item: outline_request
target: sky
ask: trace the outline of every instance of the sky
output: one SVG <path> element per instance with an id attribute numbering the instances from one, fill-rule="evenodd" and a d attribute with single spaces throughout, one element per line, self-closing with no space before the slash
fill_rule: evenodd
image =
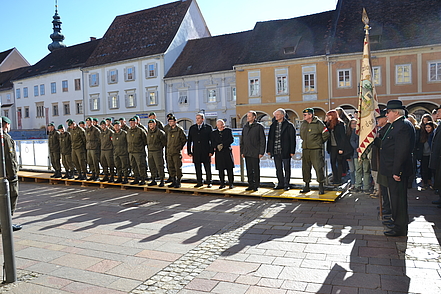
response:
<path id="1" fill-rule="evenodd" d="M 209 29 L 213 36 L 249 30 L 253 29 L 255 22 L 279 19 L 285 19 L 327 11 L 335 9 L 337 0 L 226 0 L 196 0 Z M 55 0 L 2 0 L 0 15 L 0 26 L 2 30 L 0 37 L 0 53 L 15 47 L 32 66 L 49 53 L 47 47 L 52 41 L 49 36 L 53 32 L 52 23 L 55 6 Z M 116 16 L 150 8 L 176 1 L 177 0 L 125 0 L 121 1 L 109 0 L 58 0 L 58 12 L 62 22 L 62 33 L 65 37 L 64 43 L 68 46 L 90 41 L 90 37 L 101 38 L 104 34 Z"/>

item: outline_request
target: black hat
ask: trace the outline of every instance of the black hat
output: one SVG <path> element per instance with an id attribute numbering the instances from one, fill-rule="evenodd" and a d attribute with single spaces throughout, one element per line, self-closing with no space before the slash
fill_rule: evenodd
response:
<path id="1" fill-rule="evenodd" d="M 83 121 L 79 121 L 78 125 L 79 124 L 85 124 L 85 122 Z"/>
<path id="2" fill-rule="evenodd" d="M 149 119 L 148 122 L 149 123 L 155 123 L 157 122 L 153 119 Z"/>
<path id="3" fill-rule="evenodd" d="M 98 122 L 98 118 L 92 118 L 92 121 Z"/>
<path id="4" fill-rule="evenodd" d="M 405 106 L 403 106 L 402 101 L 398 100 L 389 100 L 387 103 L 387 105 L 385 109 L 385 110 L 396 109 L 405 109 Z"/>
<path id="5" fill-rule="evenodd" d="M 75 120 L 69 119 L 65 122 L 67 122 L 68 126 L 72 125 L 74 121 Z"/>
<path id="6" fill-rule="evenodd" d="M 137 120 L 141 118 L 137 115 L 136 114 L 133 118 Z"/>
<path id="7" fill-rule="evenodd" d="M 88 117 L 87 119 L 86 117 L 86 121 L 92 121 L 93 118 L 92 117 Z"/>
<path id="8" fill-rule="evenodd" d="M 57 129 L 59 130 L 60 129 L 64 129 L 64 127 L 61 123 L 60 126 L 59 124 Z"/>
<path id="9" fill-rule="evenodd" d="M 175 116 L 172 114 L 174 113 L 168 113 L 167 116 L 167 118 Z"/>
<path id="10" fill-rule="evenodd" d="M 127 120 L 123 117 L 119 118 L 119 121 L 123 120 L 121 121 L 125 121 Z"/>
<path id="11" fill-rule="evenodd" d="M 113 125 L 117 125 L 116 124 L 120 125 L 120 121 L 119 120 L 115 120 L 113 123 Z"/>
<path id="12" fill-rule="evenodd" d="M 135 117 L 133 117 L 129 119 L 129 123 L 131 121 L 136 121 Z"/>
<path id="13" fill-rule="evenodd" d="M 108 117 L 104 120 L 108 121 L 112 121 L 112 118 Z"/>
<path id="14" fill-rule="evenodd" d="M 103 125 L 104 124 L 105 126 L 106 122 L 107 121 L 103 120 L 100 122 L 100 125 Z"/>
<path id="15" fill-rule="evenodd" d="M 172 115 L 173 116 L 168 116 L 168 121 L 172 120 L 175 121 L 176 121 L 176 118 Z"/>
<path id="16" fill-rule="evenodd" d="M 377 116 L 377 120 L 379 118 L 385 118 L 386 116 L 386 112 L 388 112 L 384 109 L 379 111 L 381 112 L 380 113 L 378 117 Z"/>
<path id="17" fill-rule="evenodd" d="M 303 113 L 309 113 L 314 114 L 314 109 L 312 108 L 307 108 L 303 110 Z"/>
<path id="18" fill-rule="evenodd" d="M 150 116 L 155 115 L 156 117 L 156 113 L 154 112 L 150 112 L 148 116 Z"/>

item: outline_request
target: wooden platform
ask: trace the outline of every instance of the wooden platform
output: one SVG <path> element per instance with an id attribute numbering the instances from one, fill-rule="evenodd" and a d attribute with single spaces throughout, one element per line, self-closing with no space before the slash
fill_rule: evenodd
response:
<path id="1" fill-rule="evenodd" d="M 141 185 L 135 185 L 94 181 L 83 181 L 72 179 L 50 178 L 51 174 L 34 172 L 20 171 L 18 175 L 21 181 L 29 180 L 33 180 L 36 182 L 47 182 L 51 184 L 65 184 L 66 186 L 79 184 L 84 187 L 97 185 L 101 188 L 112 187 L 119 187 L 123 190 L 130 189 L 143 189 L 144 191 L 163 190 L 168 193 L 175 192 L 189 192 L 196 195 L 201 194 L 220 194 L 226 196 L 245 196 L 269 198 L 278 198 L 302 200 L 310 200 L 331 202 L 335 202 L 345 191 L 325 191 L 325 194 L 321 195 L 318 194 L 318 190 L 313 190 L 307 193 L 300 193 L 300 189 L 292 189 L 288 191 L 280 190 L 276 190 L 269 188 L 261 188 L 257 191 L 245 191 L 245 186 L 237 186 L 233 189 L 225 188 L 220 190 L 218 185 L 213 185 L 213 187 L 208 189 L 206 185 L 199 188 L 194 188 L 195 183 L 182 183 L 182 188 L 171 188 L 167 187 L 168 184 L 164 187 Z"/>

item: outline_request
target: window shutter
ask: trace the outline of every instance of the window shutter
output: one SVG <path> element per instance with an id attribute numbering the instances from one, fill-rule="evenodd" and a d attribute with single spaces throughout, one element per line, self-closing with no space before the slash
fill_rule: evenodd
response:
<path id="1" fill-rule="evenodd" d="M 131 80 L 136 80 L 136 74 L 135 76 L 136 72 L 136 69 L 135 71 L 136 67 L 133 67 L 132 71 L 132 75 L 133 79 Z"/>
<path id="2" fill-rule="evenodd" d="M 91 97 L 89 100 L 89 106 L 90 110 L 94 110 L 93 105 L 93 100 Z"/>
<path id="3" fill-rule="evenodd" d="M 146 100 L 146 105 L 149 106 L 150 106 L 150 98 L 148 90 L 145 94 Z"/>
<path id="4" fill-rule="evenodd" d="M 208 102 L 208 89 L 205 89 L 203 92 L 203 102 L 206 103 Z"/>
<path id="5" fill-rule="evenodd" d="M 145 65 L 145 78 L 148 78 L 149 77 L 148 72 L 148 65 L 149 64 Z"/>
<path id="6" fill-rule="evenodd" d="M 127 77 L 127 68 L 124 68 L 124 78 L 126 82 L 128 78 Z"/>
<path id="7" fill-rule="evenodd" d="M 232 99 L 232 87 L 228 86 L 227 88 L 226 86 L 226 99 L 227 101 L 231 101 Z"/>
<path id="8" fill-rule="evenodd" d="M 99 83 L 99 73 L 96 73 L 96 84 L 98 87 Z"/>
<path id="9" fill-rule="evenodd" d="M 92 86 L 92 76 L 93 75 L 89 74 L 89 86 Z"/>
<path id="10" fill-rule="evenodd" d="M 100 110 L 100 98 L 97 98 L 97 110 Z"/>
<path id="11" fill-rule="evenodd" d="M 127 109 L 128 105 L 128 96 L 129 95 L 125 94 L 125 106 Z"/>
<path id="12" fill-rule="evenodd" d="M 134 103 L 134 107 L 137 107 L 137 100 L 136 93 L 133 94 L 134 99 L 133 97 Z"/>
<path id="13" fill-rule="evenodd" d="M 110 76 L 111 71 L 110 70 L 107 72 L 107 76 L 108 84 L 112 83 L 111 82 L 111 74 Z"/>
<path id="14" fill-rule="evenodd" d="M 115 96 L 117 97 L 117 107 L 119 110 L 120 106 L 120 102 L 119 95 Z"/>
<path id="15" fill-rule="evenodd" d="M 112 107 L 112 97 L 110 96 L 108 96 L 108 109 L 111 109 Z"/>
<path id="16" fill-rule="evenodd" d="M 157 63 L 155 63 L 154 66 L 154 77 L 157 77 Z"/>
<path id="17" fill-rule="evenodd" d="M 217 88 L 215 89 L 216 93 L 215 91 L 216 95 L 216 101 L 219 102 L 221 101 L 220 93 L 221 95 L 220 90 L 219 92 Z"/>

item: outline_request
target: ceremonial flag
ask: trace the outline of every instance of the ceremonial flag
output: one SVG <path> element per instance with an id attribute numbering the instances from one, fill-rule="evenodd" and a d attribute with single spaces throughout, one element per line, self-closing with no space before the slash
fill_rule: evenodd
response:
<path id="1" fill-rule="evenodd" d="M 361 76 L 359 88 L 359 103 L 358 108 L 359 114 L 359 118 L 357 126 L 357 133 L 359 136 L 359 142 L 358 155 L 359 159 L 367 157 L 366 150 L 371 143 L 373 142 L 376 135 L 376 118 L 379 114 L 380 110 L 379 111 L 377 96 L 375 87 L 372 81 L 372 71 L 370 55 L 369 38 L 369 20 L 365 9 L 363 9 L 363 13 L 362 20 L 365 25 L 365 33 L 363 55 L 361 71 Z"/>

